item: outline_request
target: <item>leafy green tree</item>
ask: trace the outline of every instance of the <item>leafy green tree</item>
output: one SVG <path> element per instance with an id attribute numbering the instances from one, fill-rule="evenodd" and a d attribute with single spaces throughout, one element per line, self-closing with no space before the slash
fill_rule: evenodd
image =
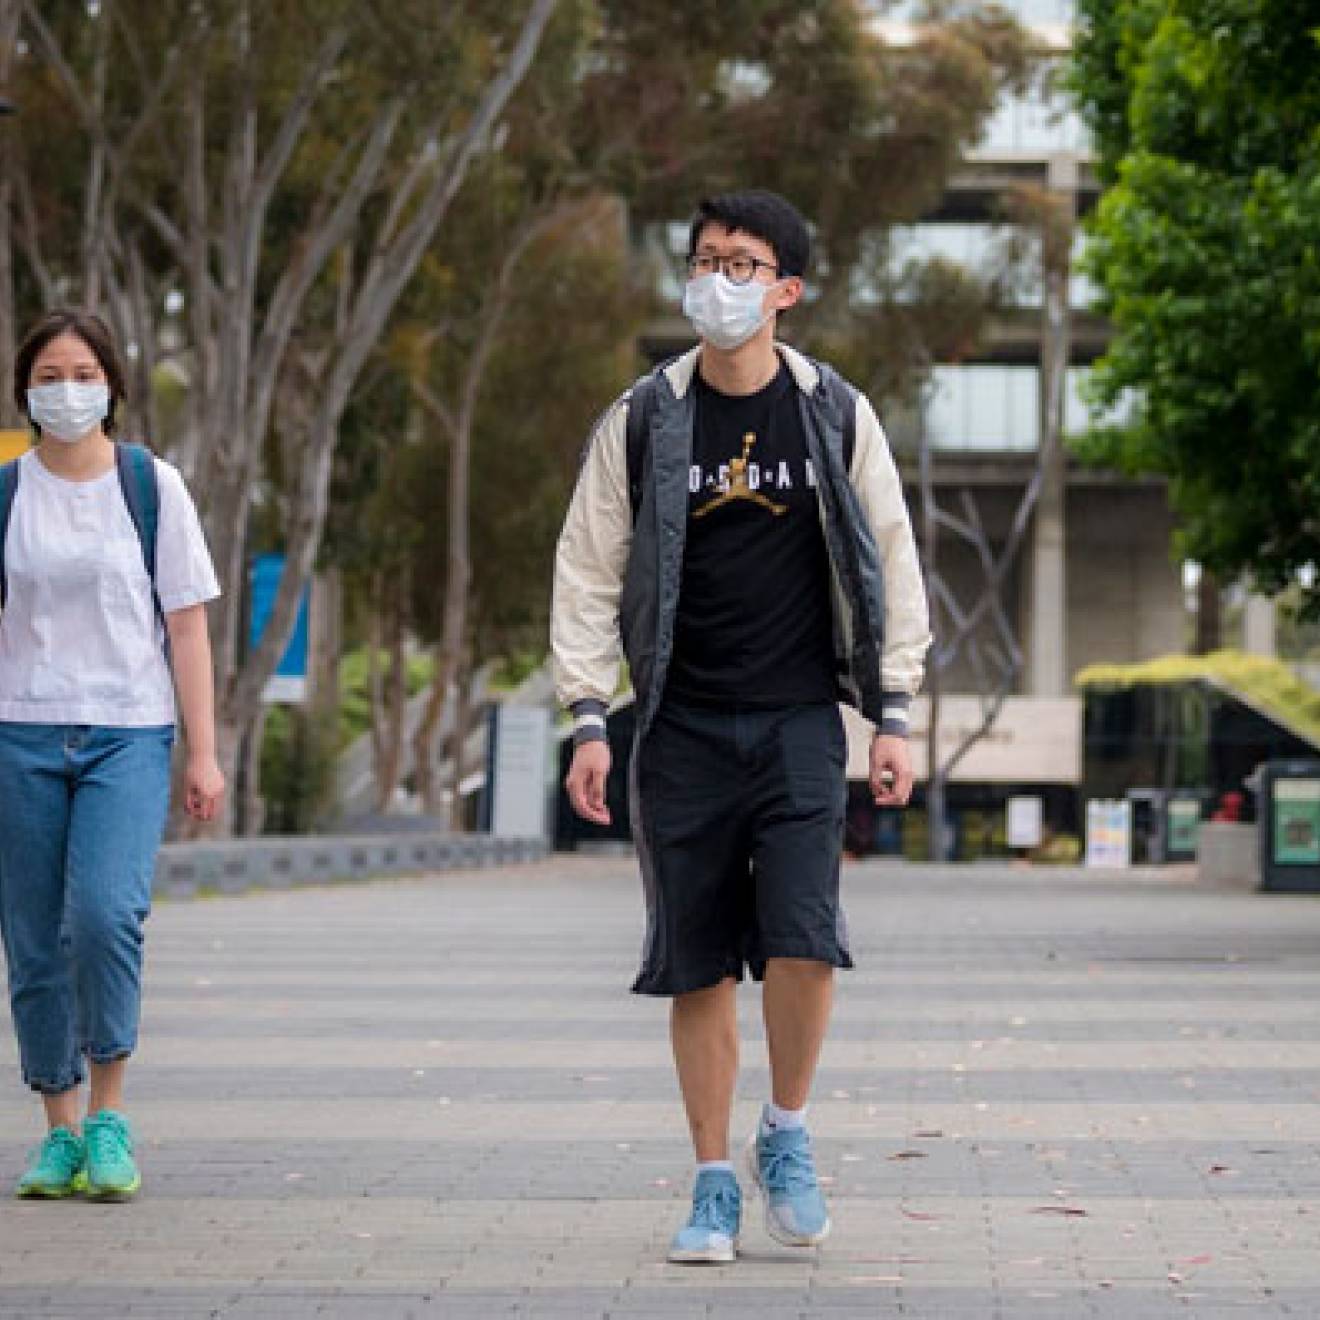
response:
<path id="1" fill-rule="evenodd" d="M 1091 227 L 1088 271 L 1098 282 L 1116 334 L 1095 375 L 1095 400 L 1102 407 L 1133 399 L 1130 423 L 1096 429 L 1080 446 L 1086 457 L 1127 471 L 1166 473 L 1181 521 L 1180 548 L 1226 582 L 1245 574 L 1264 592 L 1275 594 L 1320 557 L 1320 197 L 1320 3 L 1305 0 L 1079 0 L 1080 28 L 1070 81 L 1096 136 L 1105 191 Z M 1301 588 L 1306 614 L 1320 616 L 1320 585 Z"/>
<path id="2" fill-rule="evenodd" d="M 96 5 L 0 0 L 0 16 L 20 15 L 22 55 L 11 62 L 19 115 L 0 189 L 0 245 L 15 256 L 11 277 L 0 268 L 0 358 L 13 351 L 3 329 L 59 295 L 100 303 L 135 349 L 136 428 L 160 440 L 193 481 L 227 590 L 215 614 L 224 756 L 232 764 L 329 528 L 330 559 L 349 567 L 401 661 L 405 631 L 437 647 L 441 673 L 536 634 L 545 604 L 534 599 L 589 417 L 636 372 L 634 327 L 646 297 L 632 281 L 626 223 L 680 219 L 698 195 L 757 182 L 787 192 L 821 227 L 820 300 L 796 321 L 797 333 L 881 396 L 899 387 L 912 364 L 971 341 L 979 293 L 942 266 L 890 278 L 887 227 L 923 214 L 1005 86 L 1026 72 L 1020 33 L 981 4 L 932 0 L 932 23 L 912 46 L 888 49 L 874 37 L 856 0 L 729 0 L 719 5 L 674 5 L 654 0 L 472 0 L 457 6 L 422 0 L 99 0 Z M 240 582 L 247 553 L 279 544 L 290 562 L 263 644 L 244 656 Z M 546 361 L 539 400 L 526 406 L 525 501 L 493 500 L 516 438 L 502 418 L 523 382 L 512 345 L 526 362 Z M 617 225 L 600 230 L 596 264 L 557 245 L 556 228 L 572 209 L 604 195 L 623 199 Z M 163 438 L 158 381 L 174 373 L 178 432 Z M 445 532 L 446 556 L 410 536 Z M 409 479 L 422 456 L 433 465 L 430 485 Z M 62 125 L 61 151 L 46 150 L 45 132 Z M 395 341 L 409 335 L 428 346 L 420 358 Z M 393 525 L 413 498 L 421 521 Z"/>
<path id="3" fill-rule="evenodd" d="M 873 388 L 905 381 L 904 358 L 889 351 L 895 339 L 921 340 L 941 356 L 970 342 L 986 298 L 979 284 L 938 264 L 890 277 L 885 240 L 893 219 L 914 219 L 938 197 L 958 150 L 974 138 L 1003 84 L 1024 74 L 1020 34 L 1001 18 L 946 4 L 916 46 L 900 51 L 880 44 L 851 0 L 740 0 L 716 11 L 658 4 L 580 4 L 564 9 L 508 116 L 502 149 L 472 171 L 451 219 L 404 307 L 389 356 L 402 361 L 434 434 L 417 456 L 434 470 L 407 485 L 422 496 L 414 626 L 436 650 L 435 682 L 413 745 L 417 787 L 431 809 L 437 806 L 432 744 L 448 700 L 466 690 L 463 672 L 519 643 L 520 632 L 541 646 L 548 562 L 574 465 L 545 468 L 547 457 L 576 452 L 592 413 L 638 370 L 631 347 L 647 300 L 644 281 L 625 278 L 629 256 L 622 209 L 591 216 L 603 192 L 620 196 L 634 222 L 681 220 L 697 195 L 754 181 L 784 190 L 821 219 L 822 287 L 815 316 L 796 318 L 802 335 L 840 358 Z M 518 455 L 510 418 L 535 418 L 536 446 Z M 508 478 L 516 463 L 522 499 L 508 498 Z M 852 298 L 862 262 L 870 296 Z M 573 230 L 596 231 L 575 257 Z M 495 477 L 496 503 L 484 503 L 486 473 Z M 438 482 L 448 491 L 441 514 Z"/>

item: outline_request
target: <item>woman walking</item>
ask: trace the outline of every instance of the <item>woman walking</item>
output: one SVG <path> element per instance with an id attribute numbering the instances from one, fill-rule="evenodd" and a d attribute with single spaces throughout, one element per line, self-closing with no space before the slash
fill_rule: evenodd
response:
<path id="1" fill-rule="evenodd" d="M 225 786 L 215 755 L 212 663 L 204 605 L 220 593 L 194 507 L 178 472 L 140 448 L 112 440 L 126 381 L 112 335 L 100 317 L 67 308 L 49 313 L 29 332 L 15 359 L 14 398 L 36 435 L 34 448 L 0 471 L 0 925 L 24 1080 L 43 1097 L 48 1133 L 16 1187 L 20 1197 L 127 1199 L 141 1186 L 123 1101 L 126 1066 L 138 1037 L 144 920 L 148 914 L 155 860 L 167 815 L 176 687 L 187 737 L 186 808 L 195 819 L 212 819 Z M 91 1073 L 85 1122 L 81 1089 Z"/>

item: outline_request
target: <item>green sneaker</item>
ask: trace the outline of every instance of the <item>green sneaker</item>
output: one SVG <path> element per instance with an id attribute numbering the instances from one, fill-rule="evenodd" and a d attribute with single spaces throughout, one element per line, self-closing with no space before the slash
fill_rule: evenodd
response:
<path id="1" fill-rule="evenodd" d="M 61 1126 L 51 1130 L 33 1156 L 32 1162 L 17 1185 L 16 1194 L 20 1199 L 62 1199 L 81 1191 L 85 1186 L 85 1172 L 86 1148 L 83 1139 L 69 1129 Z"/>
<path id="2" fill-rule="evenodd" d="M 87 1119 L 84 1125 L 84 1139 L 86 1146 L 87 1195 L 89 1199 L 101 1201 L 121 1201 L 129 1199 L 141 1188 L 141 1177 L 132 1156 L 133 1140 L 127 1119 L 115 1111 L 104 1109 Z"/>

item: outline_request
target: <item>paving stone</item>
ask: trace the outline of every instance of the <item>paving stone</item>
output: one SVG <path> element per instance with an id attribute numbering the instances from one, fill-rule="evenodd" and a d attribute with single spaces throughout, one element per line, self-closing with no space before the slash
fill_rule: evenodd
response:
<path id="1" fill-rule="evenodd" d="M 627 995 L 642 923 L 637 880 L 626 859 L 558 858 L 544 864 L 360 886 L 159 902 L 150 924 L 143 1043 L 130 1088 L 147 1188 L 133 1206 L 0 1204 L 0 1319 L 120 1316 L 218 1320 L 423 1318 L 841 1320 L 895 1316 L 951 1320 L 1137 1320 L 1320 1317 L 1320 899 L 1201 892 L 1176 878 L 986 867 L 851 866 L 844 881 L 858 970 L 841 976 L 836 1018 L 811 1111 L 837 1230 L 822 1250 L 792 1254 L 769 1241 L 750 1199 L 739 1264 L 714 1271 L 668 1266 L 664 1247 L 686 1210 L 691 1160 L 667 1048 L 665 1004 Z M 0 1175 L 13 1178 L 39 1132 L 38 1111 L 17 1080 L 12 1037 L 0 1039 Z M 769 1085 L 755 991 L 745 986 L 739 1004 L 744 1053 L 734 1135 L 749 1127 Z"/>

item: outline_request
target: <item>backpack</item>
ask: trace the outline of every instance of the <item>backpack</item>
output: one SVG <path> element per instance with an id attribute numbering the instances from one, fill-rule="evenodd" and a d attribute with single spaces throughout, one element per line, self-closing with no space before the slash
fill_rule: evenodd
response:
<path id="1" fill-rule="evenodd" d="M 153 600 L 158 619 L 164 624 L 164 614 L 156 587 L 156 552 L 158 535 L 160 500 L 158 478 L 153 457 L 145 447 L 135 444 L 115 443 L 115 459 L 120 488 L 141 547 L 144 561 L 151 583 Z M 10 519 L 21 472 L 19 459 L 0 466 L 0 610 L 4 607 L 7 595 L 4 553 Z"/>
<path id="2" fill-rule="evenodd" d="M 668 365 L 667 361 L 636 380 L 628 394 L 628 409 L 626 431 L 627 476 L 632 518 L 635 524 L 641 506 L 657 376 Z M 850 471 L 855 447 L 856 427 L 856 392 L 834 369 L 823 363 L 816 363 L 823 384 L 844 416 L 842 444 L 844 471 Z"/>

